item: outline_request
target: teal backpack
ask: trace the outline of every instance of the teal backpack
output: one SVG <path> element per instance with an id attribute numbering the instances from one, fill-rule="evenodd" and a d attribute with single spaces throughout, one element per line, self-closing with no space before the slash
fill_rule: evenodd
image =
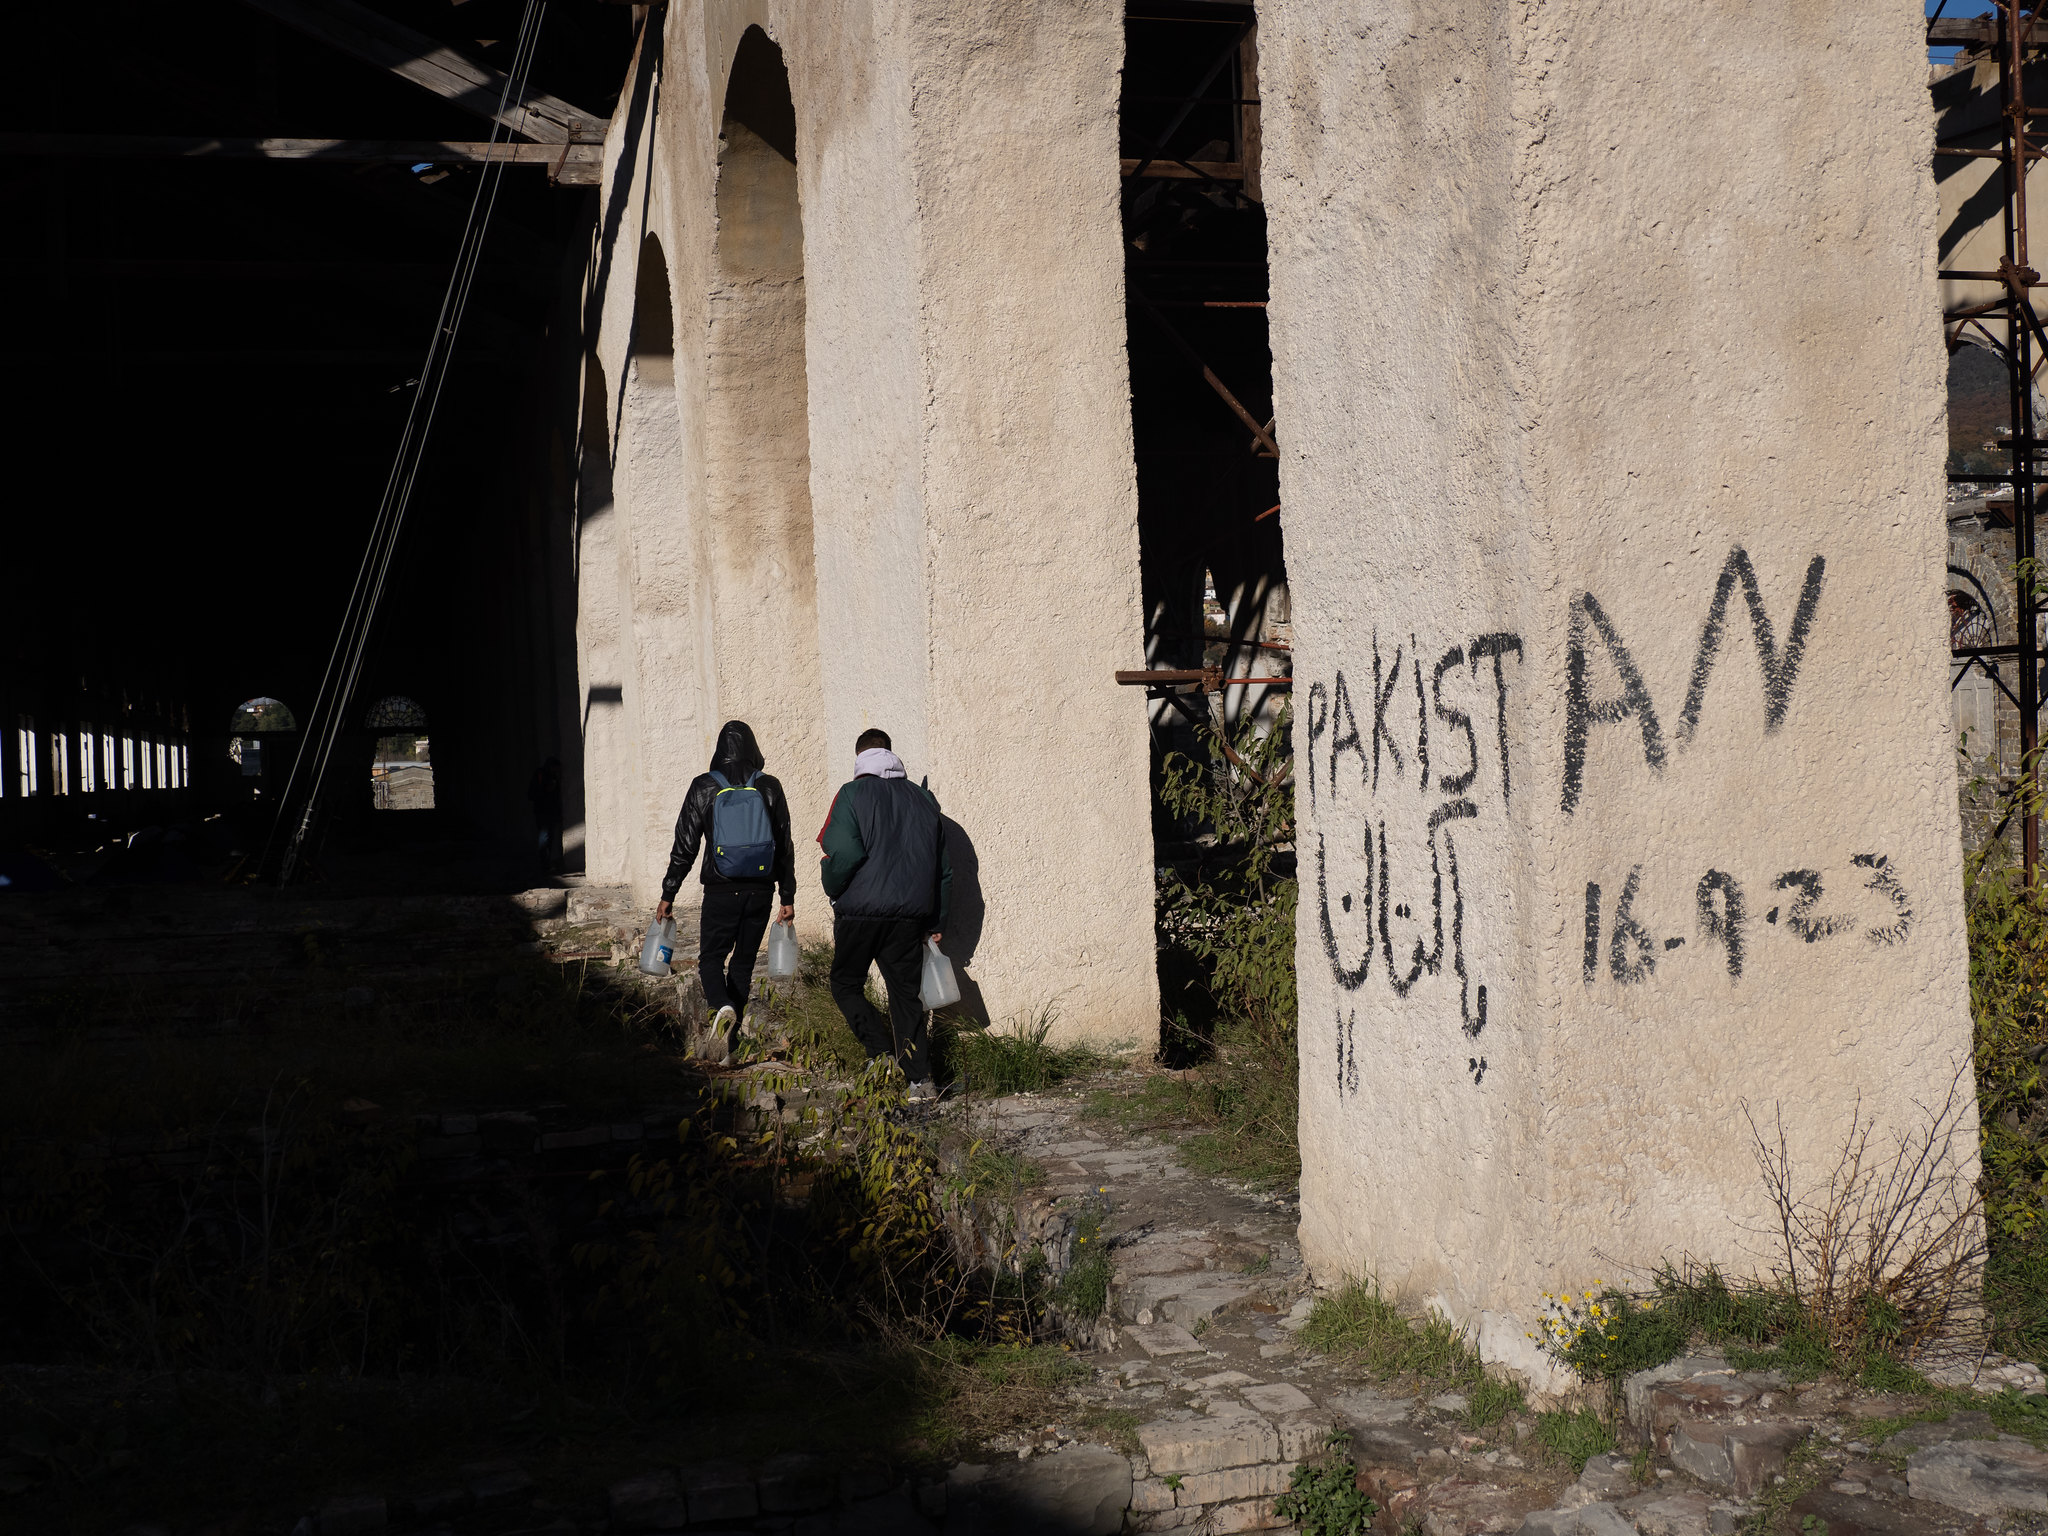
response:
<path id="1" fill-rule="evenodd" d="M 772 878 L 776 851 L 771 820 L 762 793 L 753 787 L 757 775 L 750 775 L 744 785 L 734 785 L 715 769 L 709 774 L 719 787 L 714 799 L 711 823 L 711 862 L 719 874 L 728 880 L 762 880 Z"/>

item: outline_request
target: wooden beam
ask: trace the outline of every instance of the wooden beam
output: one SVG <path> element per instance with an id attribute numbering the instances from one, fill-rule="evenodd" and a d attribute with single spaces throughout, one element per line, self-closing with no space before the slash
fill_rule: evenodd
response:
<path id="1" fill-rule="evenodd" d="M 333 163 L 462 164 L 498 163 L 546 168 L 553 182 L 570 185 L 596 185 L 602 176 L 602 145 L 594 144 L 440 141 L 405 141 L 271 138 L 265 139 L 31 133 L 0 135 L 0 156 L 37 156 L 67 158 L 133 158 L 321 160 Z"/>
<path id="2" fill-rule="evenodd" d="M 1927 38 L 1929 46 L 1991 45 L 1997 42 L 1998 29 L 1996 17 L 1943 18 L 1929 24 Z M 2035 25 L 2026 45 L 2033 49 L 2048 49 L 2048 18 Z"/>
<path id="3" fill-rule="evenodd" d="M 1184 163 L 1166 158 L 1160 158 L 1145 162 L 1127 158 L 1120 161 L 1121 175 L 1131 178 L 1142 162 L 1146 166 L 1141 179 L 1206 179 L 1221 182 L 1240 182 L 1244 180 L 1243 166 L 1236 162 L 1217 162 L 1193 161 Z"/>
<path id="4" fill-rule="evenodd" d="M 498 118 L 500 101 L 505 99 L 506 75 L 350 0 L 244 0 L 245 4 L 333 48 L 405 78 L 488 121 Z M 547 94 L 529 90 L 522 100 L 512 101 L 503 119 L 504 127 L 538 143 L 600 143 L 608 121 Z"/>

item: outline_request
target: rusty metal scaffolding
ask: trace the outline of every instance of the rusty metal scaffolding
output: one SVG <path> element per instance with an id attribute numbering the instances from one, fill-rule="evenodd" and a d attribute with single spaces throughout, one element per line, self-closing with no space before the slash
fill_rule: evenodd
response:
<path id="1" fill-rule="evenodd" d="M 2012 645 L 1952 644 L 1952 658 L 1963 661 L 1952 680 L 1952 691 L 1973 668 L 1982 671 L 2013 704 L 2019 715 L 2021 764 L 1998 835 L 2017 813 L 2021 821 L 2023 870 L 2028 885 L 2035 881 L 2039 858 L 2038 771 L 2039 648 L 2037 633 L 2038 596 L 2035 569 L 2037 488 L 2041 480 L 2033 395 L 2036 358 L 2048 358 L 2048 342 L 2030 292 L 2044 284 L 2029 260 L 2026 172 L 2048 153 L 2048 132 L 2039 139 L 2031 133 L 2031 121 L 2048 115 L 2048 106 L 2028 105 L 2025 60 L 2048 47 L 2048 28 L 2037 33 L 2037 11 L 2017 0 L 1993 0 L 1993 16 L 1945 19 L 1939 6 L 1927 25 L 1929 46 L 1956 44 L 1996 60 L 1999 111 L 1996 123 L 1970 126 L 1936 140 L 1935 157 L 1997 159 L 2002 200 L 2003 252 L 1995 270 L 1943 268 L 1938 275 L 1945 281 L 1997 283 L 2002 291 L 1989 301 L 1962 304 L 1944 313 L 1945 338 L 1951 353 L 1968 342 L 1985 346 L 2004 361 L 2008 377 L 2011 463 L 2007 473 L 1949 473 L 1950 482 L 2005 481 L 2012 489 L 2016 638 Z M 2009 656 L 2016 663 L 2018 692 L 2007 686 L 1998 663 Z"/>
<path id="2" fill-rule="evenodd" d="M 1249 433 L 1243 449 L 1252 458 L 1277 461 L 1276 419 L 1252 411 L 1245 392 L 1230 387 L 1206 353 L 1166 312 L 1265 310 L 1266 298 L 1218 297 L 1213 291 L 1170 297 L 1150 290 L 1158 279 L 1184 286 L 1190 278 L 1220 279 L 1233 295 L 1248 276 L 1264 283 L 1265 262 L 1236 259 L 1158 259 L 1140 239 L 1146 202 L 1178 207 L 1194 196 L 1243 209 L 1256 205 L 1256 147 L 1259 104 L 1246 54 L 1255 47 L 1257 16 L 1247 0 L 1131 0 L 1126 22 L 1184 24 L 1209 34 L 1189 48 L 1184 88 L 1163 95 L 1125 93 L 1124 102 L 1165 108 L 1140 136 L 1133 134 L 1121 166 L 1128 306 Z M 1211 701 L 1229 689 L 1242 689 L 1262 704 L 1267 696 L 1291 689 L 1291 676 L 1256 671 L 1257 663 L 1291 653 L 1291 646 L 1264 638 L 1210 634 L 1206 619 L 1199 637 L 1160 630 L 1147 618 L 1148 656 L 1153 640 L 1196 641 L 1204 652 L 1199 666 L 1151 666 L 1114 673 L 1119 685 L 1144 688 L 1151 705 L 1163 704 L 1200 729 L 1212 725 Z M 1228 151 L 1229 159 L 1193 159 L 1183 133 L 1198 107 L 1234 108 L 1236 123 L 1230 139 L 1208 141 Z M 1164 194 L 1147 199 L 1147 183 L 1171 183 L 1181 203 Z M 1276 504 L 1247 517 L 1256 524 L 1281 514 Z M 1221 664 L 1209 658 L 1220 639 Z"/>

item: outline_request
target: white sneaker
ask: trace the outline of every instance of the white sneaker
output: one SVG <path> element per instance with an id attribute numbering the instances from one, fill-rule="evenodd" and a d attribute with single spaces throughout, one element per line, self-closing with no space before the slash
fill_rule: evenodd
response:
<path id="1" fill-rule="evenodd" d="M 710 1026 L 713 1032 L 720 1035 L 728 1035 L 733 1029 L 736 1022 L 736 1014 L 733 1006 L 727 1005 L 721 1007 L 713 1017 Z"/>
<path id="2" fill-rule="evenodd" d="M 926 1078 L 910 1084 L 905 1093 L 906 1101 L 914 1103 L 932 1102 L 938 1099 L 938 1092 L 930 1079 Z"/>

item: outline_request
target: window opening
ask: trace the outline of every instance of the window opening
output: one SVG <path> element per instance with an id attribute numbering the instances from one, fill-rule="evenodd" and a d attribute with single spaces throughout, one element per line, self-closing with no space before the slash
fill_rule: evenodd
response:
<path id="1" fill-rule="evenodd" d="M 416 701 L 404 695 L 391 695 L 372 705 L 365 718 L 365 727 L 380 732 L 373 757 L 371 776 L 372 805 L 377 810 L 423 810 L 435 807 L 434 780 L 426 711 Z"/>
<path id="2" fill-rule="evenodd" d="M 257 696 L 239 705 L 233 713 L 228 727 L 231 733 L 242 735 L 273 732 L 295 732 L 299 727 L 290 708 L 277 699 L 266 696 Z"/>
<path id="3" fill-rule="evenodd" d="M 435 805 L 433 769 L 430 752 L 430 738 L 427 734 L 407 733 L 379 737 L 371 774 L 373 805 L 378 810 L 412 810 L 433 809 Z"/>
<path id="4" fill-rule="evenodd" d="M 132 791 L 136 786 L 135 741 L 131 735 L 124 733 L 120 737 L 121 751 L 121 786 L 124 791 Z"/>
<path id="5" fill-rule="evenodd" d="M 60 730 L 50 733 L 49 744 L 51 791 L 53 795 L 66 796 L 70 795 L 69 760 L 69 739 L 67 733 Z"/>
<path id="6" fill-rule="evenodd" d="M 95 735 L 91 724 L 81 723 L 78 729 L 79 791 L 82 795 L 96 793 L 97 787 Z"/>
<path id="7" fill-rule="evenodd" d="M 102 765 L 101 779 L 105 789 L 112 790 L 117 785 L 115 735 L 110 731 L 102 734 L 101 739 Z"/>
<path id="8" fill-rule="evenodd" d="M 17 748 L 19 756 L 19 792 L 24 798 L 38 794 L 37 757 L 33 716 L 21 715 L 19 719 L 17 734 Z"/>

